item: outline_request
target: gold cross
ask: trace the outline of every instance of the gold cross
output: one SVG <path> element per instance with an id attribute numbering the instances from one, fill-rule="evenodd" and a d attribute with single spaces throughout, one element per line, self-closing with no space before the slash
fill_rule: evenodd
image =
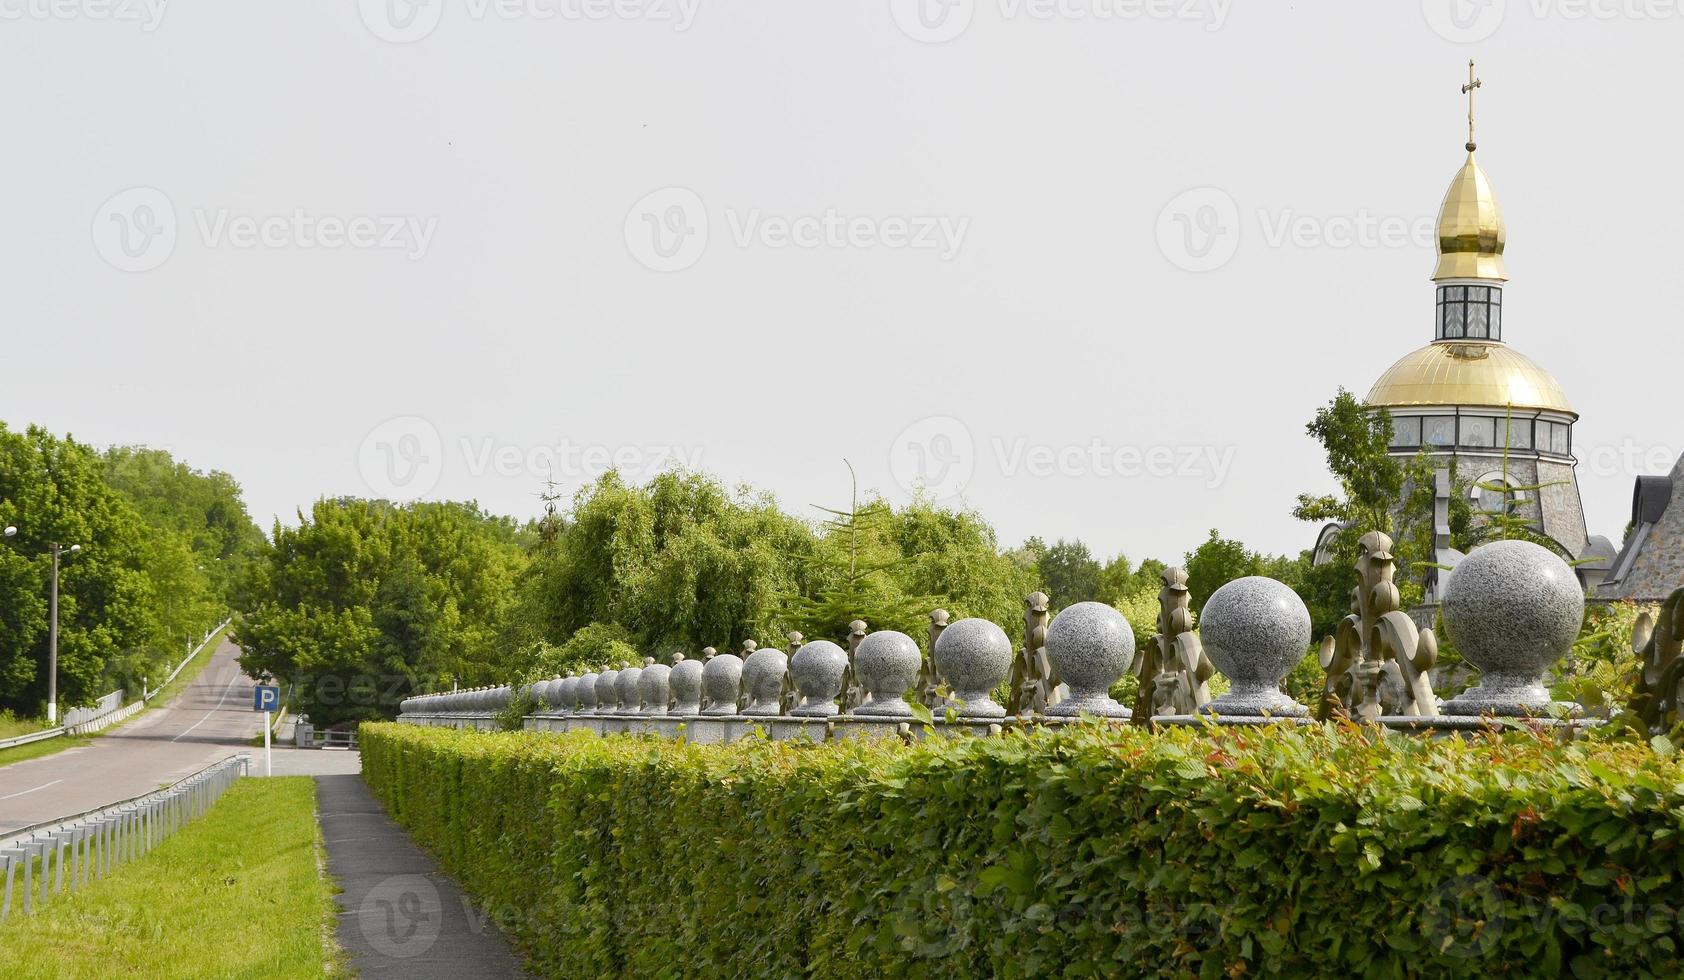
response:
<path id="1" fill-rule="evenodd" d="M 1468 130 L 1469 134 L 1466 148 L 1471 154 L 1476 148 L 1474 137 L 1474 91 L 1482 86 L 1482 80 L 1475 77 L 1474 70 L 1474 62 L 1471 58 L 1468 65 L 1469 73 L 1469 82 L 1461 87 L 1461 91 L 1468 96 Z"/>

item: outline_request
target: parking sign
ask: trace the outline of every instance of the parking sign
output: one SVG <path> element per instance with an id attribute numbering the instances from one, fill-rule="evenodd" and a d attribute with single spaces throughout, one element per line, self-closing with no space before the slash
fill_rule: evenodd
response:
<path id="1" fill-rule="evenodd" d="M 277 710 L 279 706 L 279 690 L 277 686 L 271 686 L 259 685 L 254 688 L 254 710 L 268 712 Z"/>

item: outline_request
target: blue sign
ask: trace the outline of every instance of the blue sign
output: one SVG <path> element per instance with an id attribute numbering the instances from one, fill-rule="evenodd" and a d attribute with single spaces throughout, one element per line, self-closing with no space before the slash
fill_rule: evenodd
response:
<path id="1" fill-rule="evenodd" d="M 279 690 L 277 686 L 269 686 L 259 685 L 254 688 L 254 710 L 268 712 L 277 710 L 279 706 Z"/>

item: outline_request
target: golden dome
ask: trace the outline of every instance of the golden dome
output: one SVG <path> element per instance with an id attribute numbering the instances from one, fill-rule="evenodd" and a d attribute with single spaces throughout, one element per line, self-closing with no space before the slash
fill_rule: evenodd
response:
<path id="1" fill-rule="evenodd" d="M 1503 256 L 1506 233 L 1501 211 L 1488 179 L 1476 162 L 1470 145 L 1467 161 L 1451 183 L 1442 205 L 1438 222 L 1439 258 L 1433 280 L 1467 278 L 1506 281 L 1507 277 Z"/>
<path id="2" fill-rule="evenodd" d="M 1576 416 L 1557 380 L 1541 367 L 1503 343 L 1486 341 L 1438 341 L 1404 356 L 1382 375 L 1367 395 L 1367 403 L 1374 407 L 1455 406 L 1552 410 Z"/>

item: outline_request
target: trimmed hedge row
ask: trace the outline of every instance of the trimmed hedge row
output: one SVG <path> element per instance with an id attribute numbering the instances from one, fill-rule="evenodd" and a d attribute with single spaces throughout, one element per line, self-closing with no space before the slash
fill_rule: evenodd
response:
<path id="1" fill-rule="evenodd" d="M 703 747 L 629 736 L 494 734 L 371 723 L 361 733 L 364 777 L 389 809 L 524 947 L 536 972 L 555 977 L 799 976 L 1436 975 L 1678 975 L 1684 893 L 1679 835 L 1684 826 L 1684 768 L 1645 745 L 1553 742 L 1526 734 L 1435 741 L 1325 726 L 1295 732 L 1234 729 L 1158 732 L 1095 726 L 997 738 L 816 746 L 755 740 Z"/>

